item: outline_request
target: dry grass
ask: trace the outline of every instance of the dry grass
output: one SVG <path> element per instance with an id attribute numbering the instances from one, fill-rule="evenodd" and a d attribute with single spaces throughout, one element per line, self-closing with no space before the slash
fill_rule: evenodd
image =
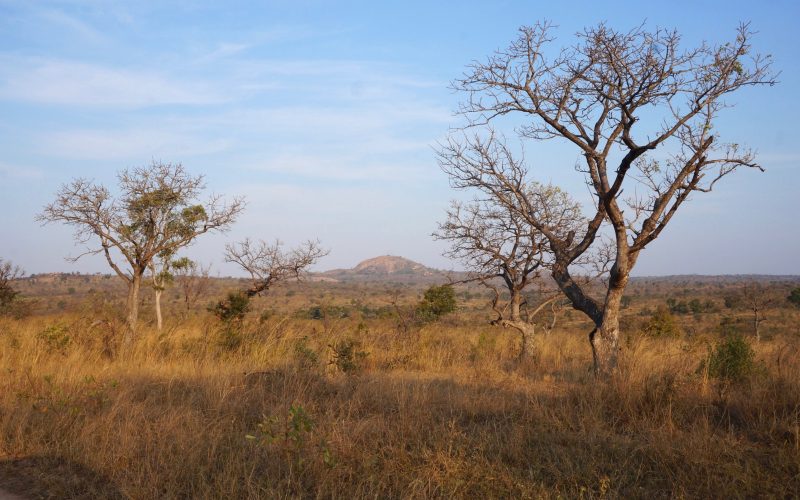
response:
<path id="1" fill-rule="evenodd" d="M 713 339 L 688 341 L 635 338 L 626 343 L 619 375 L 609 383 L 598 384 L 589 376 L 590 353 L 582 332 L 564 332 L 540 339 L 537 360 L 517 363 L 515 337 L 511 332 L 455 322 L 429 326 L 404 336 L 391 323 L 378 321 L 360 327 L 346 319 L 325 325 L 277 317 L 247 326 L 234 349 L 221 347 L 214 327 L 193 319 L 163 337 L 146 330 L 135 345 L 113 355 L 113 335 L 72 315 L 35 319 L 0 321 L 0 486 L 36 497 L 222 498 L 353 497 L 511 497 L 515 498 L 596 497 L 800 497 L 800 341 L 782 336 L 755 346 L 761 369 L 744 384 L 720 384 L 699 368 Z M 355 340 L 354 367 L 345 374 L 329 363 L 332 345 L 341 346 L 344 339 Z"/>

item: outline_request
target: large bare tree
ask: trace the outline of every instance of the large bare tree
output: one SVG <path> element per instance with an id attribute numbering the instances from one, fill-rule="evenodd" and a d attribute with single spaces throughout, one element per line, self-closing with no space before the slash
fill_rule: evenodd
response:
<path id="1" fill-rule="evenodd" d="M 659 29 L 648 31 L 642 26 L 623 33 L 603 24 L 578 32 L 576 42 L 551 56 L 554 29 L 548 23 L 521 28 L 519 36 L 506 50 L 497 52 L 483 62 L 475 62 L 453 86 L 468 95 L 460 110 L 468 119 L 468 126 L 483 126 L 505 115 L 515 114 L 527 119 L 518 129 L 521 138 L 542 141 L 558 138 L 574 146 L 582 158 L 578 167 L 585 175 L 594 203 L 580 232 L 558 233 L 529 208 L 529 195 L 518 186 L 528 172 L 515 161 L 493 166 L 489 148 L 470 138 L 452 138 L 440 151 L 442 166 L 458 182 L 486 190 L 522 216 L 545 237 L 554 262 L 549 272 L 575 308 L 586 314 L 597 327 L 589 334 L 597 373 L 604 376 L 615 369 L 618 351 L 620 301 L 640 252 L 659 235 L 691 194 L 711 191 L 718 181 L 741 167 L 760 169 L 751 151 L 736 144 L 723 144 L 712 127 L 730 94 L 750 86 L 775 83 L 769 58 L 750 51 L 751 30 L 742 24 L 731 42 L 715 46 L 704 43 L 695 48 L 681 49 L 678 32 Z M 614 239 L 613 260 L 604 297 L 594 298 L 573 277 L 569 268 L 592 248 L 605 226 Z"/>
<path id="2" fill-rule="evenodd" d="M 106 187 L 80 178 L 62 186 L 53 202 L 45 207 L 37 219 L 43 223 L 60 222 L 74 226 L 76 242 L 89 245 L 85 252 L 69 259 L 74 261 L 87 254 L 103 254 L 110 266 L 128 286 L 127 312 L 128 340 L 134 335 L 138 316 L 140 287 L 145 273 L 159 255 L 171 254 L 193 242 L 199 235 L 212 231 L 225 231 L 234 222 L 244 207 L 244 201 L 238 197 L 227 205 L 219 196 L 214 195 L 200 204 L 198 199 L 204 187 L 203 176 L 189 175 L 181 164 L 154 162 L 148 166 L 123 170 L 118 175 L 119 194 L 115 197 Z"/>
<path id="3" fill-rule="evenodd" d="M 552 263 L 552 257 L 547 245 L 547 238 L 517 210 L 511 210 L 499 199 L 480 189 L 481 196 L 468 203 L 454 201 L 434 237 L 449 241 L 451 245 L 444 255 L 461 261 L 470 274 L 465 281 L 479 282 L 493 292 L 492 308 L 496 316 L 490 323 L 519 331 L 521 339 L 520 358 L 532 356 L 537 316 L 562 295 L 540 279 Z M 564 235 L 579 228 L 583 221 L 579 205 L 560 189 L 535 183 L 524 184 L 525 179 L 519 177 L 517 187 L 531 204 L 530 208 L 555 231 Z M 505 146 L 491 140 L 474 143 L 493 149 L 478 159 L 481 163 L 488 156 L 496 163 L 507 161 L 517 162 Z M 460 182 L 454 177 L 453 188 L 472 188 L 474 183 Z M 534 303 L 529 297 L 531 288 L 535 285 L 540 299 Z M 446 154 L 440 158 L 444 166 L 449 159 Z M 471 161 L 463 154 L 460 161 Z"/>

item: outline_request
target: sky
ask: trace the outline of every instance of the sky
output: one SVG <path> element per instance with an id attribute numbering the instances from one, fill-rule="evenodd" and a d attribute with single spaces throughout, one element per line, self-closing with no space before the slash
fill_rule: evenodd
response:
<path id="1" fill-rule="evenodd" d="M 724 140 L 752 146 L 767 172 L 741 171 L 723 180 L 712 193 L 697 195 L 687 202 L 659 238 L 641 254 L 634 275 L 697 274 L 800 274 L 800 222 L 796 219 L 800 174 L 800 152 L 793 128 L 800 113 L 800 42 L 795 32 L 800 6 L 796 1 L 629 2 L 447 1 L 436 2 L 262 1 L 195 2 L 18 1 L 0 0 L 0 228 L 0 256 L 31 272 L 111 272 L 102 259 L 90 256 L 73 263 L 64 259 L 84 252 L 73 240 L 71 228 L 56 224 L 42 226 L 34 220 L 62 184 L 80 176 L 113 188 L 118 170 L 159 161 L 183 164 L 190 173 L 205 175 L 207 193 L 246 197 L 247 209 L 228 233 L 201 237 L 184 253 L 226 275 L 237 271 L 223 262 L 224 244 L 248 237 L 294 244 L 317 237 L 330 251 L 316 269 L 347 268 L 376 255 L 400 255 L 433 267 L 459 270 L 459 264 L 441 256 L 447 244 L 431 237 L 454 194 L 436 163 L 434 147 L 464 120 L 453 113 L 464 96 L 451 91 L 450 82 L 462 75 L 468 64 L 510 44 L 520 26 L 547 19 L 557 25 L 558 43 L 569 44 L 575 32 L 603 21 L 625 31 L 640 24 L 678 29 L 687 47 L 705 40 L 716 44 L 732 39 L 739 22 L 748 21 L 757 33 L 752 48 L 772 55 L 780 84 L 740 92 L 715 126 Z M 524 146 L 536 177 L 581 192 L 583 179 L 573 168 L 579 153 L 565 145 L 527 142 Z"/>

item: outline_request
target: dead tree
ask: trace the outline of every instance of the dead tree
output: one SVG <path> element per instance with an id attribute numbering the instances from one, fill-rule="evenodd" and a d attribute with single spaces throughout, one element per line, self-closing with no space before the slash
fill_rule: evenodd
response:
<path id="1" fill-rule="evenodd" d="M 582 157 L 580 169 L 585 174 L 593 203 L 581 230 L 562 235 L 529 210 L 530 197 L 518 187 L 525 184 L 526 168 L 511 161 L 501 168 L 491 165 L 493 142 L 453 137 L 440 149 L 440 162 L 456 185 L 476 187 L 497 198 L 499 203 L 528 218 L 528 222 L 546 237 L 553 262 L 549 273 L 575 308 L 587 315 L 596 326 L 590 337 L 597 375 L 606 376 L 615 369 L 618 351 L 620 301 L 641 251 L 661 234 L 682 204 L 694 193 L 710 192 L 719 180 L 741 167 L 760 169 L 751 151 L 736 144 L 723 144 L 712 128 L 729 95 L 745 87 L 775 83 L 769 58 L 751 52 L 752 33 L 747 25 L 740 26 L 733 41 L 717 46 L 705 44 L 686 50 L 680 48 L 678 32 L 659 29 L 648 31 L 641 26 L 625 33 L 601 24 L 578 33 L 576 43 L 549 57 L 554 30 L 547 23 L 521 28 L 519 37 L 504 51 L 497 52 L 485 61 L 473 63 L 462 78 L 454 82 L 454 87 L 468 96 L 460 109 L 471 127 L 482 126 L 513 113 L 528 119 L 518 130 L 521 138 L 540 141 L 557 138 L 571 144 Z M 570 267 L 591 249 L 603 230 L 614 238 L 613 264 L 608 275 L 605 296 L 596 300 L 573 277 Z"/>
<path id="2" fill-rule="evenodd" d="M 745 285 L 742 290 L 743 301 L 753 314 L 752 321 L 753 327 L 753 331 L 756 341 L 760 342 L 760 325 L 768 319 L 764 316 L 764 310 L 772 304 L 773 299 L 767 295 L 765 288 L 757 283 L 753 282 Z"/>
<path id="3" fill-rule="evenodd" d="M 192 243 L 198 236 L 211 231 L 223 231 L 229 228 L 244 208 L 244 200 L 237 198 L 225 205 L 219 196 L 212 196 L 203 203 L 198 203 L 198 198 L 204 187 L 203 177 L 189 175 L 181 165 L 155 162 L 149 166 L 120 171 L 118 175 L 119 195 L 115 198 L 106 187 L 79 178 L 61 187 L 54 202 L 46 206 L 37 219 L 44 223 L 61 222 L 75 227 L 75 240 L 81 244 L 93 243 L 85 252 L 69 260 L 74 261 L 87 254 L 103 254 L 110 266 L 128 286 L 127 314 L 128 332 L 125 339 L 130 340 L 135 333 L 138 316 L 140 287 L 146 271 L 159 254 L 172 253 Z"/>

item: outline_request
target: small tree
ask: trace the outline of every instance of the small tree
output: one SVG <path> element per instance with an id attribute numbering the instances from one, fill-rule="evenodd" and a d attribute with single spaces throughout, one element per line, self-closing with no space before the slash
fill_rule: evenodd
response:
<path id="1" fill-rule="evenodd" d="M 171 264 L 172 275 L 181 290 L 185 308 L 187 312 L 192 308 L 202 294 L 203 295 L 208 289 L 211 283 L 209 275 L 210 275 L 211 264 L 204 266 L 186 257 L 182 257 L 172 261 Z"/>
<path id="2" fill-rule="evenodd" d="M 757 342 L 760 341 L 760 324 L 768 319 L 764 316 L 764 310 L 772 304 L 772 299 L 766 293 L 764 287 L 754 282 L 745 285 L 742 290 L 742 297 L 745 305 L 751 311 L 753 315 L 752 319 L 753 331 L 754 336 Z"/>
<path id="3" fill-rule="evenodd" d="M 787 301 L 788 301 L 795 306 L 800 308 L 800 287 L 798 287 L 793 289 L 787 297 Z"/>
<path id="4" fill-rule="evenodd" d="M 552 263 L 545 236 L 516 211 L 511 211 L 494 197 L 482 197 L 470 203 L 452 202 L 445 221 L 433 236 L 452 243 L 445 255 L 461 261 L 471 275 L 464 281 L 477 281 L 493 292 L 492 308 L 496 315 L 491 324 L 517 330 L 521 336 L 520 358 L 532 354 L 532 342 L 536 327 L 534 318 L 549 304 L 555 304 L 560 292 L 540 289 L 542 300 L 537 304 L 529 304 L 524 294 L 536 282 L 541 289 L 540 273 Z M 550 224 L 565 235 L 582 223 L 580 207 L 559 189 L 533 183 L 518 189 L 524 190 L 533 210 L 539 211 L 542 218 L 551 218 Z M 485 152 L 501 161 L 513 158 L 508 150 L 497 144 L 498 150 Z M 457 183 L 452 186 L 458 189 L 473 188 L 470 183 Z M 504 288 L 508 295 L 505 299 L 499 288 Z"/>
<path id="5" fill-rule="evenodd" d="M 461 109 L 470 126 L 482 126 L 513 113 L 529 120 L 517 129 L 522 138 L 540 141 L 558 138 L 573 146 L 581 159 L 579 169 L 584 173 L 593 201 L 581 230 L 562 234 L 530 208 L 531 200 L 523 187 L 528 185 L 526 167 L 492 144 L 477 139 L 452 137 L 440 150 L 440 165 L 457 186 L 477 188 L 511 211 L 518 213 L 545 236 L 553 261 L 549 273 L 574 307 L 584 313 L 596 325 L 590 336 L 596 374 L 608 375 L 615 369 L 618 356 L 620 304 L 632 270 L 642 250 L 659 236 L 689 195 L 711 191 L 718 181 L 741 167 L 760 169 L 752 152 L 735 144 L 720 143 L 713 126 L 729 94 L 750 86 L 775 83 L 768 58 L 751 53 L 749 26 L 741 25 L 733 41 L 716 47 L 705 44 L 683 51 L 678 33 L 661 29 L 647 31 L 641 26 L 624 33 L 602 23 L 577 34 L 577 42 L 549 58 L 547 48 L 554 39 L 550 24 L 521 28 L 519 37 L 504 51 L 497 52 L 484 62 L 476 62 L 453 86 L 468 96 Z M 594 298 L 573 278 L 570 268 L 594 246 L 604 230 L 614 237 L 613 260 L 603 298 Z"/>
<path id="6" fill-rule="evenodd" d="M 415 312 L 415 316 L 423 322 L 434 321 L 447 314 L 454 312 L 457 307 L 455 296 L 455 292 L 452 285 L 447 284 L 438 286 L 434 285 L 428 288 L 424 293 L 423 298 L 417 306 Z"/>
<path id="7" fill-rule="evenodd" d="M 215 310 L 224 311 L 232 308 L 247 311 L 240 306 L 242 301 L 249 303 L 250 298 L 265 292 L 278 283 L 293 279 L 301 280 L 309 267 L 329 252 L 322 248 L 319 242 L 310 240 L 292 250 L 285 252 L 280 241 L 270 244 L 263 241 L 254 242 L 247 238 L 244 241 L 226 246 L 226 262 L 234 263 L 250 274 L 252 282 L 250 287 L 242 291 L 229 294 L 228 298 L 220 302 L 215 306 Z"/>
<path id="8" fill-rule="evenodd" d="M 203 203 L 196 201 L 204 187 L 203 177 L 189 175 L 181 165 L 154 162 L 149 166 L 123 170 L 118 175 L 119 195 L 114 198 L 106 187 L 80 178 L 62 186 L 54 202 L 46 206 L 37 219 L 44 223 L 61 222 L 75 227 L 75 240 L 82 244 L 94 243 L 84 253 L 68 260 L 74 261 L 87 254 L 103 254 L 111 268 L 128 285 L 127 316 L 128 329 L 127 340 L 131 339 L 135 333 L 138 314 L 140 287 L 145 273 L 160 254 L 171 254 L 193 242 L 199 235 L 212 231 L 225 231 L 233 223 L 244 207 L 244 200 L 237 198 L 225 205 L 219 196 L 213 196 Z"/>
<path id="9" fill-rule="evenodd" d="M 12 282 L 22 277 L 24 273 L 18 266 L 14 266 L 10 261 L 5 261 L 0 257 L 0 315 L 5 315 L 10 313 L 13 302 L 17 299 L 19 292 L 12 287 Z"/>

